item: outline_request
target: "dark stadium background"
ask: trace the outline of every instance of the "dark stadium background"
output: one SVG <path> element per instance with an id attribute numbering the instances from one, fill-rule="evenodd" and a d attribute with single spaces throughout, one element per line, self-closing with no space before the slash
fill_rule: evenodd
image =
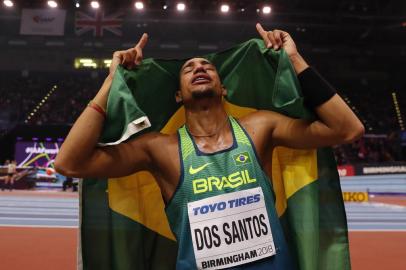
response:
<path id="1" fill-rule="evenodd" d="M 35 137 L 40 136 L 37 131 L 27 131 L 39 126 L 47 132 L 43 136 L 56 137 L 65 135 L 70 125 L 98 89 L 108 69 L 74 69 L 74 59 L 80 57 L 86 58 L 109 59 L 115 50 L 127 48 L 135 43 L 143 32 L 148 32 L 150 37 L 144 57 L 181 58 L 222 50 L 236 44 L 258 36 L 255 29 L 255 22 L 262 22 L 267 29 L 282 29 L 291 33 L 304 57 L 324 75 L 335 86 L 363 121 L 367 133 L 389 135 L 389 142 L 367 140 L 367 144 L 376 144 L 370 152 L 379 151 L 379 157 L 374 153 L 365 159 L 358 159 L 358 146 L 347 146 L 337 150 L 339 163 L 370 161 L 385 161 L 402 160 L 404 154 L 399 144 L 403 128 L 399 123 L 391 94 L 396 92 L 402 120 L 406 104 L 405 83 L 403 68 L 406 63 L 406 27 L 405 22 L 406 2 L 401 0 L 393 1 L 302 1 L 298 0 L 284 1 L 276 0 L 268 2 L 272 4 L 272 14 L 266 15 L 257 12 L 266 1 L 230 1 L 230 15 L 219 14 L 218 7 L 221 1 L 188 1 L 188 10 L 182 14 L 174 10 L 175 1 L 166 1 L 168 9 L 162 10 L 163 1 L 146 1 L 144 10 L 140 12 L 135 10 L 131 1 L 104 1 L 101 8 L 108 14 L 117 11 L 119 7 L 125 13 L 121 38 L 104 30 L 104 37 L 94 37 L 91 32 L 79 36 L 75 34 L 74 15 L 75 10 L 90 12 L 88 1 L 81 1 L 80 10 L 74 7 L 74 1 L 58 1 L 59 7 L 68 9 L 64 36 L 31 36 L 19 34 L 21 8 L 46 8 L 46 1 L 17 1 L 13 10 L 1 8 L 0 41 L 0 94 L 1 98 L 0 129 L 1 143 L 0 162 L 13 155 L 13 138 L 21 135 Z M 51 89 L 54 84 L 58 86 L 46 102 L 25 124 L 27 117 Z M 380 149 L 382 144 L 386 145 L 384 150 Z"/>

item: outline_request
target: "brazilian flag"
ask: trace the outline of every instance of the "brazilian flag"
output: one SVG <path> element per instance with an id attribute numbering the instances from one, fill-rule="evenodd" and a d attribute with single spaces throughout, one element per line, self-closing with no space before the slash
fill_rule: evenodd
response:
<path id="1" fill-rule="evenodd" d="M 149 172 L 140 172 L 126 177 L 114 179 L 86 179 L 83 183 L 81 197 L 81 257 L 84 269 L 110 270 L 149 269 L 175 269 L 177 244 L 166 220 L 163 201 L 158 186 Z M 300 270 L 350 270 L 349 249 L 346 218 L 334 156 L 330 148 L 299 150 L 278 147 L 270 156 L 264 168 L 272 180 L 276 199 L 276 209 L 292 252 Z M 262 40 L 253 39 L 225 51 L 204 56 L 215 64 L 229 95 L 223 100 L 226 111 L 231 115 L 238 118 L 259 109 L 276 111 L 295 118 L 314 119 L 314 114 L 304 107 L 303 97 L 295 73 L 285 52 L 266 49 Z M 185 122 L 184 107 L 175 102 L 175 93 L 178 89 L 180 68 L 184 60 L 161 60 L 147 59 L 135 70 L 129 71 L 119 66 L 113 81 L 107 107 L 107 118 L 101 139 L 104 143 L 118 142 L 135 137 L 145 132 L 158 131 L 167 134 L 174 133 Z M 238 162 L 245 162 L 244 157 L 236 157 Z"/>

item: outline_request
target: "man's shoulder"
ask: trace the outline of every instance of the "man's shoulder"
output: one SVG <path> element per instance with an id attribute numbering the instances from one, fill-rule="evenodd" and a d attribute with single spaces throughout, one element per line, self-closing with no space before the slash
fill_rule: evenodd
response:
<path id="1" fill-rule="evenodd" d="M 238 118 L 239 123 L 245 128 L 248 127 L 254 127 L 258 128 L 263 127 L 268 123 L 269 123 L 276 117 L 277 113 L 272 111 L 264 110 L 258 110 L 256 111 L 248 114 L 240 118 Z"/>
<path id="2" fill-rule="evenodd" d="M 159 132 L 149 132 L 139 137 L 141 138 L 142 136 L 142 139 L 148 141 L 149 143 L 156 144 L 165 143 L 163 144 L 172 143 L 177 143 L 177 135 L 176 133 L 172 134 L 166 134 Z"/>
<path id="3" fill-rule="evenodd" d="M 158 132 L 150 132 L 143 134 L 129 141 L 129 145 L 130 144 L 134 146 L 143 146 L 152 149 L 160 148 L 173 145 L 173 144 L 177 144 L 177 135 L 175 134 L 165 134 Z"/>

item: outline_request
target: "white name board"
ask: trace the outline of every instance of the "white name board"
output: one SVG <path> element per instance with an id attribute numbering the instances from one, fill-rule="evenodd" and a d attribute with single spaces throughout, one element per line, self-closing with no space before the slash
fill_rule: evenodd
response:
<path id="1" fill-rule="evenodd" d="M 272 256 L 276 253 L 267 211 L 266 208 L 262 189 L 259 187 L 251 189 L 215 196 L 197 201 L 188 203 L 188 211 L 191 233 L 196 261 L 198 269 L 221 269 L 244 264 Z"/>

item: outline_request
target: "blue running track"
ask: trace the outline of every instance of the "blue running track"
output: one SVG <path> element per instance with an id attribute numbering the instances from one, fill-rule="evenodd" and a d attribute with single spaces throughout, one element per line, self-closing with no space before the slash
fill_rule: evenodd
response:
<path id="1" fill-rule="evenodd" d="M 78 199 L 74 198 L 46 198 L 35 196 L 1 196 L 0 192 L 0 226 L 9 226 L 46 227 L 78 227 L 78 218 L 79 212 Z M 347 203 L 346 207 L 349 229 L 356 231 L 406 231 L 406 207 L 379 203 Z"/>

